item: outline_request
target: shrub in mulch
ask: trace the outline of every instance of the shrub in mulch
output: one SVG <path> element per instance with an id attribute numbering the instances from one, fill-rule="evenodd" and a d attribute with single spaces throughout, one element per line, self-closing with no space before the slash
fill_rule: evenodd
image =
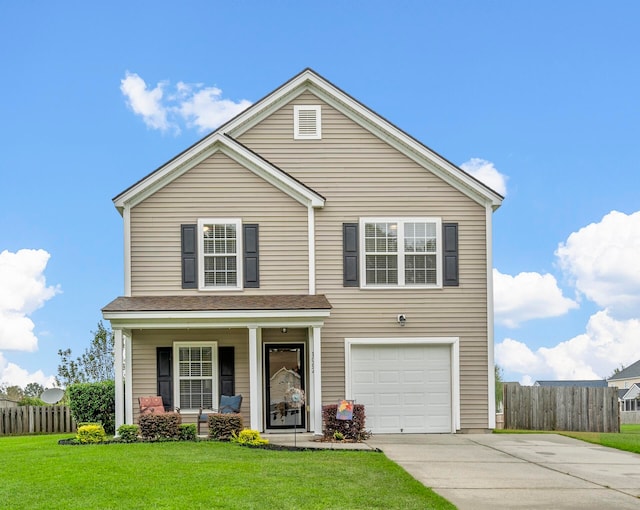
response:
<path id="1" fill-rule="evenodd" d="M 336 441 L 336 438 L 343 437 L 342 441 L 361 442 L 371 437 L 371 432 L 365 429 L 365 406 L 362 404 L 354 404 L 353 409 L 353 420 L 340 420 L 336 418 L 338 404 L 330 404 L 322 407 L 323 420 L 324 424 L 323 435 L 323 441 Z"/>
<path id="2" fill-rule="evenodd" d="M 180 433 L 181 415 L 175 412 L 171 412 L 157 415 L 155 414 L 144 414 L 139 417 L 140 433 L 143 440 L 176 440 L 180 438 Z"/>
<path id="3" fill-rule="evenodd" d="M 230 441 L 234 434 L 237 435 L 243 430 L 243 420 L 241 414 L 237 413 L 214 413 L 208 415 L 208 420 L 209 438 L 221 441 Z"/>

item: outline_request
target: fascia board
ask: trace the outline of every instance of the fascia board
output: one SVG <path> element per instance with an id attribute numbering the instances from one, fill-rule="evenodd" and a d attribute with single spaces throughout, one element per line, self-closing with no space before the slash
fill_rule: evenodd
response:
<path id="1" fill-rule="evenodd" d="M 317 319 L 329 317 L 331 310 L 323 309 L 291 310 L 229 310 L 213 311 L 209 310 L 199 311 L 133 311 L 103 312 L 103 317 L 107 320 L 113 321 L 132 320 L 168 320 L 172 321 L 195 320 L 233 320 L 252 321 L 258 319 L 283 319 L 302 318 Z"/>
<path id="2" fill-rule="evenodd" d="M 292 178 L 270 165 L 227 137 L 217 134 L 206 139 L 208 143 L 200 142 L 161 169 L 144 180 L 117 198 L 114 202 L 117 208 L 121 211 L 126 207 L 133 207 L 141 202 L 196 165 L 205 160 L 216 152 L 220 151 L 285 193 L 298 202 L 305 206 L 324 207 L 324 199 L 303 186 Z"/>

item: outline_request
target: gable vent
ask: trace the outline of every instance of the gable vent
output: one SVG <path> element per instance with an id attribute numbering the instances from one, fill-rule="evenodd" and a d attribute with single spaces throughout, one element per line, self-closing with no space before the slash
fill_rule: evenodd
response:
<path id="1" fill-rule="evenodd" d="M 294 107 L 294 139 L 321 139 L 321 106 L 311 106 L 299 105 Z"/>

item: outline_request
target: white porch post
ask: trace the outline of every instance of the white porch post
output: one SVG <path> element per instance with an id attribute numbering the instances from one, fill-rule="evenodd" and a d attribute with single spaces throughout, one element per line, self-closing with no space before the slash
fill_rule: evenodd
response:
<path id="1" fill-rule="evenodd" d="M 314 326 L 312 329 L 312 355 L 311 359 L 312 365 L 313 395 L 312 407 L 311 411 L 312 425 L 313 432 L 317 435 L 322 434 L 322 400 L 321 377 L 321 327 Z"/>
<path id="2" fill-rule="evenodd" d="M 260 423 L 259 401 L 260 399 L 260 379 L 258 369 L 258 328 L 255 326 L 249 326 L 249 362 L 250 404 L 250 421 L 251 429 L 262 431 L 262 427 Z"/>
<path id="3" fill-rule="evenodd" d="M 125 383 L 125 401 L 126 405 L 125 410 L 125 418 L 127 424 L 133 424 L 133 398 L 132 375 L 132 333 L 128 330 L 124 330 L 124 346 L 125 350 L 124 355 L 124 361 L 125 365 L 124 369 Z"/>
<path id="4" fill-rule="evenodd" d="M 124 424 L 124 408 L 125 410 L 124 393 L 123 364 L 123 337 L 121 329 L 114 329 L 114 346 L 115 380 L 115 424 L 116 430 L 122 425 Z"/>

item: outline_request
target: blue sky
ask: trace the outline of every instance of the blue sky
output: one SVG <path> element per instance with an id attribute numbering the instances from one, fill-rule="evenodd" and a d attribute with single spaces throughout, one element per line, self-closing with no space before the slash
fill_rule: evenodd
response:
<path id="1" fill-rule="evenodd" d="M 88 346 L 104 305 L 123 292 L 122 222 L 110 199 L 199 139 L 228 116 L 272 90 L 308 66 L 451 161 L 506 191 L 505 203 L 494 215 L 494 270 L 496 313 L 496 357 L 508 380 L 577 379 L 609 376 L 614 368 L 640 359 L 640 196 L 638 190 L 640 123 L 640 3 L 626 0 L 614 2 L 550 2 L 533 2 L 314 2 L 124 2 L 0 2 L 0 190 L 0 383 L 24 385 L 32 381 L 48 385 L 58 366 L 57 350 L 70 347 L 77 356 Z"/>

